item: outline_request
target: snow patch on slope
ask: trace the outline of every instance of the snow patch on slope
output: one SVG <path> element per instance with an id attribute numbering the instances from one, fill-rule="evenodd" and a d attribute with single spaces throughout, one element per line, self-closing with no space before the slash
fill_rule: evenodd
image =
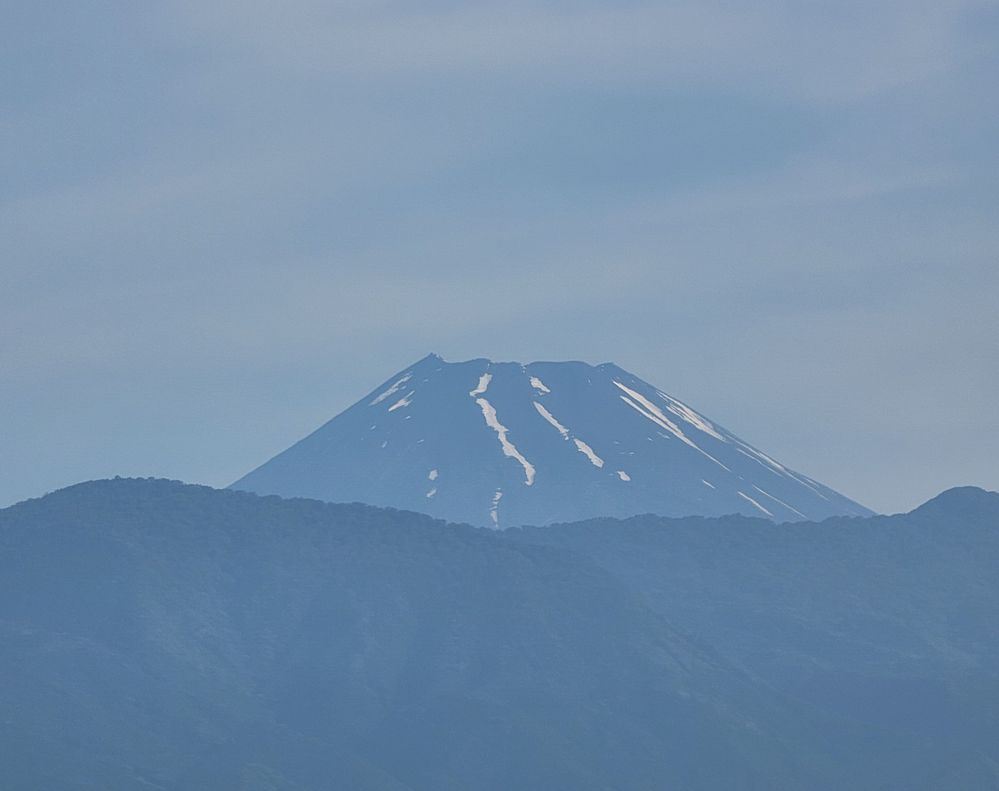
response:
<path id="1" fill-rule="evenodd" d="M 769 517 L 773 518 L 773 514 L 754 499 L 741 491 L 737 491 L 737 494 L 742 497 L 753 505 L 758 509 Z"/>
<path id="2" fill-rule="evenodd" d="M 498 527 L 499 523 L 499 516 L 498 512 L 499 506 L 499 502 L 502 497 L 502 490 L 496 490 L 493 497 L 489 513 L 490 513 L 490 517 L 494 525 Z"/>
<path id="3" fill-rule="evenodd" d="M 794 473 L 778 462 L 766 454 L 740 441 L 737 451 L 770 469 L 770 471 L 791 479 L 807 487 L 817 495 L 828 502 L 828 498 L 808 479 L 803 476 Z"/>
<path id="4" fill-rule="evenodd" d="M 758 492 L 774 501 L 801 517 L 802 519 L 806 520 L 809 518 L 804 514 L 784 501 L 770 494 L 754 484 L 753 487 Z"/>
<path id="5" fill-rule="evenodd" d="M 603 468 L 604 461 L 594 452 L 590 446 L 578 438 L 574 438 L 573 441 L 579 451 L 587 457 L 593 465 L 599 468 Z"/>
<path id="6" fill-rule="evenodd" d="M 731 471 L 727 466 L 702 449 L 685 435 L 679 427 L 668 418 L 657 406 L 640 394 L 615 380 L 613 384 L 629 395 L 619 396 L 622 400 L 645 417 L 663 428 L 671 434 L 715 463 L 727 470 Z"/>
<path id="7" fill-rule="evenodd" d="M 627 394 L 631 398 L 620 397 L 627 403 L 638 411 L 644 416 L 690 446 L 700 450 L 682 431 L 678 426 L 674 423 L 653 403 L 636 391 L 615 380 L 614 385 Z"/>
<path id="8" fill-rule="evenodd" d="M 557 429 L 564 439 L 569 439 L 569 430 L 564 426 L 541 404 L 535 401 L 533 404 L 540 415 L 550 424 Z"/>
<path id="9" fill-rule="evenodd" d="M 470 396 L 475 397 L 485 393 L 492 379 L 492 374 L 486 373 L 480 376 L 477 386 L 469 392 Z"/>
<path id="10" fill-rule="evenodd" d="M 534 466 L 524 457 L 508 438 L 508 430 L 499 420 L 495 409 L 489 401 L 481 397 L 475 399 L 483 414 L 486 424 L 496 432 L 504 455 L 513 458 L 519 462 L 525 471 L 525 484 L 529 486 L 533 485 L 536 471 Z"/>
<path id="11" fill-rule="evenodd" d="M 530 376 L 530 385 L 542 395 L 550 393 L 551 391 L 539 378 L 535 376 Z"/>
<path id="12" fill-rule="evenodd" d="M 374 398 L 369 404 L 371 406 L 379 404 L 401 389 L 405 383 L 409 381 L 412 377 L 412 373 L 407 373 L 390 386 L 390 387 Z"/>
<path id="13" fill-rule="evenodd" d="M 667 405 L 667 409 L 675 415 L 695 427 L 699 430 L 721 441 L 727 441 L 715 428 L 708 420 L 686 405 L 663 392 L 657 390 L 657 393 L 660 397 Z"/>
<path id="14" fill-rule="evenodd" d="M 604 460 L 598 456 L 588 444 L 578 438 L 572 437 L 569 429 L 562 424 L 539 402 L 535 401 L 534 406 L 540 415 L 551 425 L 556 428 L 564 440 L 572 439 L 579 452 L 585 455 L 593 465 L 599 468 L 604 466 Z"/>
<path id="15" fill-rule="evenodd" d="M 400 399 L 388 408 L 388 412 L 391 412 L 401 408 L 409 406 L 412 402 L 412 397 L 415 391 L 410 391 L 407 395 Z"/>

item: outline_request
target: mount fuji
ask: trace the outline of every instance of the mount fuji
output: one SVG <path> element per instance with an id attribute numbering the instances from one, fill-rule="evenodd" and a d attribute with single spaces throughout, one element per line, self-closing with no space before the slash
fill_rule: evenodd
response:
<path id="1" fill-rule="evenodd" d="M 646 513 L 668 516 L 717 516 L 736 513 L 779 521 L 815 521 L 838 515 L 870 516 L 870 510 L 804 475 L 790 469 L 675 398 L 613 364 L 590 365 L 582 362 L 535 362 L 526 365 L 478 359 L 453 364 L 431 354 L 392 377 L 325 425 L 232 484 L 230 488 L 264 494 L 370 504 L 423 512 L 446 520 L 490 527 L 553 523 L 603 516 L 623 517 Z"/>

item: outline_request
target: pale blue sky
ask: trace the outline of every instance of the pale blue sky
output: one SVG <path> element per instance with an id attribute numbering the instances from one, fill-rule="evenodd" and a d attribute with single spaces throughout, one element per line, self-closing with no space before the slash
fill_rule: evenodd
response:
<path id="1" fill-rule="evenodd" d="M 904 510 L 956 483 L 999 488 L 999 90 L 999 3 L 960 0 L 814 3 L 464 2 L 13 2 L 0 10 L 0 505 L 93 477 L 153 474 L 224 486 L 353 402 L 383 379 L 432 350 L 448 358 L 611 360 L 675 394 L 782 461 L 880 511 Z"/>

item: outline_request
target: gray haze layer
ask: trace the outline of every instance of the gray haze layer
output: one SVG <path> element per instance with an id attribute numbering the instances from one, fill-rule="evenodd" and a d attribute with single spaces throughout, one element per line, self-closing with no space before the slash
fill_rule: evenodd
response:
<path id="1" fill-rule="evenodd" d="M 998 324 L 999 182 L 999 13 L 994 2 L 950 1 L 737 6 L 681 0 L 676 3 L 245 3 L 7 3 L 0 34 L 4 110 L 0 133 L 0 503 L 10 503 L 78 480 L 113 475 L 158 475 L 223 486 L 353 402 L 385 376 L 434 348 L 449 358 L 613 360 L 705 412 L 778 458 L 879 511 L 904 510 L 951 484 L 999 485 Z"/>

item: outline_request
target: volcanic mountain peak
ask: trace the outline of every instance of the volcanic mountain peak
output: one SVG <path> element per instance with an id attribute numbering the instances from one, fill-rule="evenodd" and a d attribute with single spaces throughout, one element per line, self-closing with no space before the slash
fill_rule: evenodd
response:
<path id="1" fill-rule="evenodd" d="M 514 363 L 476 359 L 452 364 L 432 354 L 397 374 L 309 436 L 236 482 L 232 487 L 262 493 L 340 501 L 356 501 L 426 512 L 450 520 L 488 526 L 549 523 L 598 516 L 627 516 L 646 512 L 674 516 L 740 513 L 781 521 L 814 520 L 836 515 L 868 515 L 866 508 L 774 460 L 684 403 L 611 363 L 554 362 Z"/>

